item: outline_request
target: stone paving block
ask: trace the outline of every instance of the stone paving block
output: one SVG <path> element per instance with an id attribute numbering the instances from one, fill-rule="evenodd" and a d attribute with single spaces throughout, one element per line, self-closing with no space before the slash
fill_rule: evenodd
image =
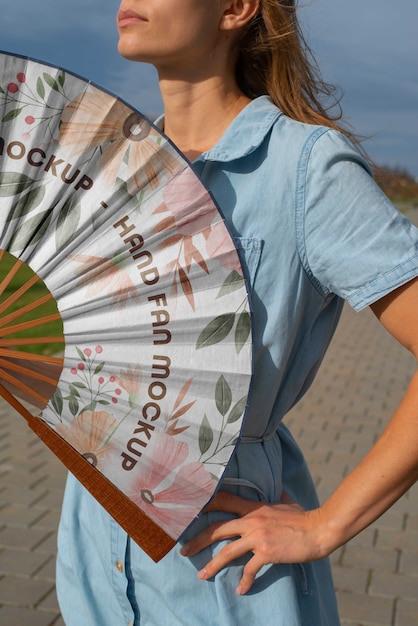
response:
<path id="1" fill-rule="evenodd" d="M 392 626 L 395 607 L 393 599 L 372 597 L 366 595 L 340 592 L 337 592 L 338 605 L 341 619 L 348 619 L 359 623 L 363 626 Z"/>
<path id="2" fill-rule="evenodd" d="M 41 600 L 50 594 L 54 587 L 52 582 L 44 580 L 11 576 L 7 576 L 0 580 L 0 604 L 16 606 L 33 607 L 39 604 Z"/>
<path id="3" fill-rule="evenodd" d="M 379 596 L 416 600 L 418 593 L 418 578 L 416 577 L 399 574 L 392 574 L 388 572 L 384 572 L 376 569 L 372 572 L 369 590 L 369 594 L 373 596 Z"/>
<path id="4" fill-rule="evenodd" d="M 31 509 L 21 504 L 15 503 L 11 503 L 0 509 L 0 524 L 13 525 L 11 526 L 22 528 L 27 528 L 35 523 L 40 517 L 39 511 Z"/>
<path id="5" fill-rule="evenodd" d="M 400 556 L 399 572 L 403 574 L 412 575 L 418 576 L 418 556 L 416 552 L 403 551 Z M 418 578 L 417 579 L 417 598 L 418 596 Z"/>
<path id="6" fill-rule="evenodd" d="M 43 611 L 36 611 L 20 607 L 0 607 L 0 622 L 1 626 L 66 626 L 59 616 L 53 613 L 47 613 Z"/>
<path id="7" fill-rule="evenodd" d="M 23 550 L 31 550 L 43 542 L 49 537 L 50 533 L 49 531 L 38 529 L 17 528 L 12 526 L 5 526 L 0 531 L 0 546 Z M 0 519 L 1 517 L 1 511 L 0 513 Z"/>
<path id="8" fill-rule="evenodd" d="M 0 551 L 0 574 L 28 577 L 32 576 L 48 562 L 51 557 L 43 553 L 9 549 L 6 548 Z"/>
<path id="9" fill-rule="evenodd" d="M 18 489 L 7 484 L 1 494 L 1 499 L 10 502 L 18 503 L 28 507 L 34 506 L 41 501 L 43 497 L 47 496 L 47 492 L 45 489 L 39 490 L 35 490 L 28 487 L 22 486 Z"/>
<path id="10" fill-rule="evenodd" d="M 407 600 L 402 599 L 397 602 L 396 609 L 396 614 L 394 624 L 394 626 L 417 626 L 418 622 L 418 601 L 413 601 Z"/>
<path id="11" fill-rule="evenodd" d="M 406 517 L 406 521 L 405 525 L 407 530 L 410 531 L 418 532 L 418 514 L 408 515 Z"/>
<path id="12" fill-rule="evenodd" d="M 51 531 L 44 531 L 40 530 L 39 532 L 45 532 L 45 534 L 42 541 L 39 542 L 36 547 L 36 551 L 43 552 L 50 554 L 55 554 L 57 550 L 57 530 Z M 31 531 L 32 533 L 32 528 Z"/>
<path id="13" fill-rule="evenodd" d="M 60 517 L 60 510 L 43 510 L 41 515 L 33 521 L 31 525 L 38 529 L 45 529 L 53 531 L 57 529 Z"/>
<path id="14" fill-rule="evenodd" d="M 360 548 L 367 547 L 373 549 L 375 545 L 376 537 L 376 531 L 372 526 L 367 528 L 352 539 L 350 541 L 348 545 L 352 548 L 355 546 Z"/>
<path id="15" fill-rule="evenodd" d="M 34 577 L 40 579 L 48 580 L 55 583 L 56 567 L 56 559 L 55 555 L 49 555 L 41 567 L 35 573 Z"/>
<path id="16" fill-rule="evenodd" d="M 379 549 L 356 545 L 348 543 L 343 554 L 342 563 L 343 566 L 366 570 L 377 569 L 389 572 L 396 572 L 399 556 L 398 550 L 393 549 Z"/>
<path id="17" fill-rule="evenodd" d="M 402 532 L 404 528 L 405 524 L 405 513 L 401 510 L 397 510 L 394 508 L 390 509 L 377 520 L 372 526 L 375 529 L 386 529 L 386 530 Z"/>
<path id="18" fill-rule="evenodd" d="M 56 594 L 55 587 L 53 587 L 48 595 L 44 598 L 41 601 L 37 607 L 37 609 L 44 611 L 48 611 L 53 612 L 59 614 L 59 609 L 58 602 Z"/>
<path id="19" fill-rule="evenodd" d="M 384 529 L 378 530 L 376 546 L 382 549 L 395 548 L 404 551 L 410 551 L 418 553 L 418 532 L 394 532 Z"/>
<path id="20" fill-rule="evenodd" d="M 367 590 L 369 578 L 369 571 L 339 566 L 334 566 L 333 569 L 334 585 L 336 590 L 342 592 L 347 592 L 365 594 Z"/>

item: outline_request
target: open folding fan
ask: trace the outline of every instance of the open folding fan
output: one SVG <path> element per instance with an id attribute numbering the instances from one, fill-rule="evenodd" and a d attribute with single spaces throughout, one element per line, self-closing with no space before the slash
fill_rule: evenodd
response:
<path id="1" fill-rule="evenodd" d="M 248 296 L 239 258 L 220 213 L 186 160 L 158 129 L 128 105 L 71 73 L 17 56 L 0 53 L 0 394 L 7 400 L 140 546 L 157 561 L 169 550 L 212 497 L 235 448 L 244 419 L 251 379 L 251 326 Z M 32 405 L 43 408 L 39 415 L 28 407 Z"/>

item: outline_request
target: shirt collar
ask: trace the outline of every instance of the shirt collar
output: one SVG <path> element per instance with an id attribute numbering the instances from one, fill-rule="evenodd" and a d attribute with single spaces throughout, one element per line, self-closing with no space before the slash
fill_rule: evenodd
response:
<path id="1" fill-rule="evenodd" d="M 274 123 L 282 113 L 273 103 L 269 96 L 260 96 L 248 104 L 238 115 L 232 122 L 218 142 L 209 150 L 201 155 L 197 160 L 228 162 L 246 156 L 258 148 L 264 140 Z M 162 115 L 154 123 L 162 130 L 164 123 Z"/>

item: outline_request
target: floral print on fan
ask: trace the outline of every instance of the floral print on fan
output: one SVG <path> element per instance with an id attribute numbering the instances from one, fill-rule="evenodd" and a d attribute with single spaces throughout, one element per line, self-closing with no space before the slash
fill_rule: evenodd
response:
<path id="1" fill-rule="evenodd" d="M 172 273 L 172 293 L 177 296 L 179 286 L 194 311 L 195 306 L 193 285 L 190 276 L 194 261 L 198 264 L 205 273 L 209 274 L 208 265 L 206 259 L 216 259 L 227 269 L 242 274 L 240 263 L 235 247 L 223 221 L 215 221 L 218 216 L 218 212 L 208 192 L 190 168 L 187 168 L 175 175 L 163 188 L 163 203 L 153 212 L 157 215 L 163 214 L 163 218 L 154 228 L 154 232 L 159 233 L 167 232 L 165 239 L 160 245 L 160 249 L 165 249 L 174 246 L 179 249 L 174 257 L 167 265 L 167 271 Z M 205 241 L 205 253 L 201 251 L 193 238 L 200 234 Z M 171 235 L 166 231 L 172 231 Z"/>
<path id="2" fill-rule="evenodd" d="M 145 513 L 172 536 L 179 537 L 190 522 L 196 516 L 211 497 L 213 490 L 213 484 L 211 476 L 201 462 L 186 463 L 189 453 L 189 448 L 187 444 L 164 434 L 155 435 L 151 456 L 140 467 L 128 489 L 128 495 Z"/>
<path id="3" fill-rule="evenodd" d="M 91 91 L 83 92 L 65 107 L 62 114 L 59 141 L 62 147 L 71 147 L 73 153 L 99 148 L 107 143 L 97 165 L 102 171 L 104 179 L 112 183 L 116 180 L 123 161 L 127 160 L 127 191 L 132 195 L 136 195 L 146 183 L 153 189 L 158 188 L 162 177 L 175 171 L 178 166 L 178 159 L 165 148 L 160 146 L 161 136 L 149 123 L 118 100 L 93 88 Z"/>
<path id="4" fill-rule="evenodd" d="M 106 454 L 111 452 L 108 442 L 108 434 L 116 427 L 117 422 L 113 416 L 107 412 L 103 411 L 92 411 L 88 410 L 81 413 L 68 425 L 61 423 L 56 426 L 56 431 L 96 468 L 103 469 L 104 467 Z"/>
<path id="5" fill-rule="evenodd" d="M 139 303 L 138 288 L 135 286 L 126 270 L 123 266 L 123 261 L 117 257 L 109 258 L 104 258 L 79 254 L 71 255 L 71 259 L 82 266 L 75 271 L 75 275 L 80 277 L 78 282 L 78 286 L 86 286 L 85 298 L 92 298 L 99 296 L 108 295 L 112 303 L 124 309 L 130 297 Z"/>
<path id="6" fill-rule="evenodd" d="M 23 140 L 29 140 L 32 133 L 40 127 L 45 128 L 45 134 L 52 139 L 61 110 L 50 103 L 50 91 L 56 92 L 65 100 L 69 101 L 65 89 L 66 75 L 65 71 L 59 71 L 55 78 L 50 72 L 45 71 L 37 77 L 36 84 L 31 84 L 25 71 L 18 71 L 13 79 L 6 85 L 0 85 L 0 104 L 4 105 L 3 114 L 0 120 L 2 123 L 13 122 L 18 118 L 22 118 L 25 124 L 22 136 Z"/>

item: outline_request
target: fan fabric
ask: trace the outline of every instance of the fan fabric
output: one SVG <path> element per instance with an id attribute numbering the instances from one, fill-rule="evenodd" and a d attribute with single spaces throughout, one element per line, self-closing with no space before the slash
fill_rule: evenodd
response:
<path id="1" fill-rule="evenodd" d="M 246 283 L 234 243 L 211 196 L 180 152 L 150 121 L 122 101 L 67 71 L 3 52 L 0 58 L 0 245 L 3 255 L 0 259 L 0 393 L 22 413 L 61 459 L 68 453 L 73 461 L 66 463 L 91 491 L 91 481 L 100 480 L 93 493 L 123 526 L 115 496 L 130 509 L 136 528 L 139 520 L 150 521 L 151 531 L 140 528 L 134 538 L 157 560 L 159 537 L 169 536 L 168 547 L 178 539 L 212 497 L 234 451 L 245 417 L 252 374 L 251 316 Z M 31 321 L 21 328 L 18 308 L 10 318 L 10 305 L 30 295 L 29 287 L 14 287 L 19 273 L 33 276 L 33 285 L 42 285 L 44 301 L 34 301 Z M 40 339 L 50 347 L 46 352 L 32 349 L 42 341 L 26 335 L 39 326 L 46 326 Z M 33 419 L 18 396 L 45 408 Z M 57 308 L 47 316 L 41 306 L 51 299 Z M 53 323 L 61 324 L 59 332 L 48 330 Z M 46 396 L 36 390 L 46 384 Z M 162 531 L 155 540 L 155 526 Z M 21 315 L 29 314 L 22 304 Z M 96 493 L 106 488 L 105 496 Z"/>

